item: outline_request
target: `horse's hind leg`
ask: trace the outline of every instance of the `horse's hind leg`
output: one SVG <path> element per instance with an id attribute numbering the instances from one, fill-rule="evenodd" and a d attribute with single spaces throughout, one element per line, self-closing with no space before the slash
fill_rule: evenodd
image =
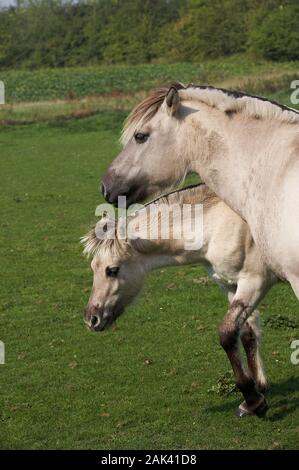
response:
<path id="1" fill-rule="evenodd" d="M 246 353 L 248 366 L 251 375 L 255 381 L 257 387 L 260 392 L 264 394 L 267 389 L 267 382 L 264 370 L 260 352 L 260 343 L 261 331 L 259 317 L 259 313 L 256 309 L 249 317 L 246 321 L 241 331 L 241 340 Z"/>
<path id="2" fill-rule="evenodd" d="M 254 379 L 248 371 L 244 369 L 239 346 L 239 341 L 242 329 L 246 321 L 253 312 L 267 291 L 264 278 L 262 275 L 261 277 L 245 278 L 239 281 L 236 293 L 227 313 L 219 328 L 220 342 L 226 353 L 231 363 L 235 376 L 237 386 L 244 396 L 245 400 L 240 406 L 238 410 L 238 416 L 253 415 L 263 416 L 267 410 L 267 404 L 264 396 L 258 389 Z"/>

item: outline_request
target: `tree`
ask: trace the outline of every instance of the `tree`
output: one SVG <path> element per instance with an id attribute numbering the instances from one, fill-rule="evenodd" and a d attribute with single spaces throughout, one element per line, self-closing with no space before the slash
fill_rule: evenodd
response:
<path id="1" fill-rule="evenodd" d="M 114 8 L 109 17 L 106 26 L 103 30 L 102 35 L 104 46 L 103 58 L 105 62 L 112 63 L 122 62 L 133 63 L 147 62 L 156 56 L 156 50 L 155 45 L 158 39 L 160 30 L 170 21 L 178 17 L 179 9 L 179 0 L 122 0 L 114 2 Z"/>
<path id="2" fill-rule="evenodd" d="M 259 15 L 260 25 L 256 24 L 251 33 L 249 43 L 251 50 L 256 54 L 268 59 L 277 60 L 294 60 L 299 59 L 299 31 L 298 27 L 299 21 L 299 6 L 294 4 L 281 5 L 273 10 L 268 12 L 262 19 Z"/>
<path id="3" fill-rule="evenodd" d="M 133 64 L 149 62 L 154 60 L 175 61 L 200 61 L 207 58 L 217 58 L 250 51 L 256 55 L 275 60 L 291 60 L 299 58 L 299 32 L 298 28 L 299 12 L 298 0 L 90 0 L 19 0 L 17 6 L 0 10 L 0 67 L 59 67 L 72 65 L 128 63 Z"/>
<path id="4" fill-rule="evenodd" d="M 247 38 L 246 13 L 249 8 L 250 2 L 243 0 L 216 0 L 212 2 L 201 0 L 189 0 L 185 12 L 178 21 L 163 30 L 160 37 L 162 53 L 165 55 L 170 55 L 173 60 L 186 60 L 197 61 L 209 57 L 220 57 L 244 51 L 246 47 Z"/>

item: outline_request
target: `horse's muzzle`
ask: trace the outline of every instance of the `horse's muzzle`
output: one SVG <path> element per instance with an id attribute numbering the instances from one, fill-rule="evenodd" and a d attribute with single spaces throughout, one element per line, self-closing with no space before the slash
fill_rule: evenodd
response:
<path id="1" fill-rule="evenodd" d="M 101 191 L 103 196 L 108 203 L 112 204 L 116 204 L 118 200 L 119 193 L 120 187 L 120 182 L 119 182 L 114 170 L 108 170 L 104 175 L 101 184 Z"/>
<path id="2" fill-rule="evenodd" d="M 101 191 L 106 201 L 111 204 L 115 205 L 119 202 L 124 205 L 128 208 L 130 204 L 143 201 L 147 196 L 147 192 L 148 184 L 146 184 L 146 181 L 141 181 L 137 182 L 132 180 L 125 183 L 124 178 L 119 176 L 113 169 L 109 169 L 104 175 L 102 179 L 101 186 Z M 121 197 L 125 197 L 125 201 L 119 201 L 118 198 Z"/>
<path id="3" fill-rule="evenodd" d="M 113 314 L 109 312 L 105 312 L 103 308 L 96 306 L 87 307 L 84 313 L 84 320 L 90 330 L 95 332 L 104 330 L 111 326 L 114 320 Z"/>

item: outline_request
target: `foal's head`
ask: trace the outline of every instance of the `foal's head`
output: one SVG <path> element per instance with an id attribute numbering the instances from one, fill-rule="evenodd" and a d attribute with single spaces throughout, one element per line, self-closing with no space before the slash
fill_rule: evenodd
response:
<path id="1" fill-rule="evenodd" d="M 84 319 L 89 328 L 94 331 L 102 331 L 108 327 L 123 313 L 125 309 L 134 299 L 142 288 L 145 276 L 145 272 L 137 251 L 125 240 L 119 239 L 115 229 L 115 237 L 108 239 L 98 239 L 95 228 L 94 227 L 86 236 L 83 240 L 85 247 L 85 253 L 93 256 L 91 267 L 93 271 L 93 286 L 89 301 L 84 313 Z"/>

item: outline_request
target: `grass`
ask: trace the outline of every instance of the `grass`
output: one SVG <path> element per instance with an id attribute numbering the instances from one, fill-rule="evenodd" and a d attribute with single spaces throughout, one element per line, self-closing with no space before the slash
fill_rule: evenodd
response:
<path id="1" fill-rule="evenodd" d="M 10 125 L 27 124 L 75 119 L 80 119 L 84 117 L 88 117 L 109 110 L 125 111 L 128 112 L 137 101 L 145 97 L 145 92 L 137 92 L 134 95 L 128 94 L 107 95 L 87 97 L 79 99 L 46 101 L 25 103 L 18 103 L 5 105 L 0 107 L 0 125 Z"/>
<path id="2" fill-rule="evenodd" d="M 226 392 L 231 386 L 228 362 L 218 343 L 217 326 L 225 313 L 226 301 L 218 287 L 211 283 L 198 281 L 206 273 L 198 266 L 158 270 L 150 275 L 142 296 L 118 322 L 115 329 L 99 334 L 92 334 L 83 326 L 82 313 L 90 292 L 92 277 L 87 261 L 82 257 L 78 240 L 94 219 L 94 209 L 101 200 L 98 190 L 100 176 L 119 150 L 117 141 L 124 111 L 101 112 L 87 119 L 26 126 L 2 127 L 0 131 L 0 171 L 1 177 L 0 200 L 0 246 L 1 276 L 0 299 L 0 338 L 6 345 L 6 365 L 0 365 L 1 383 L 0 403 L 1 419 L 0 448 L 5 449 L 72 449 L 124 449 L 128 448 L 193 449 L 298 449 L 299 421 L 299 391 L 298 368 L 290 363 L 290 342 L 298 337 L 298 304 L 288 285 L 279 285 L 270 292 L 261 308 L 265 321 L 263 351 L 271 388 L 268 399 L 270 408 L 267 418 L 237 419 L 232 413 L 242 399 L 239 394 Z M 273 319 L 279 313 L 280 317 L 278 328 Z"/>

